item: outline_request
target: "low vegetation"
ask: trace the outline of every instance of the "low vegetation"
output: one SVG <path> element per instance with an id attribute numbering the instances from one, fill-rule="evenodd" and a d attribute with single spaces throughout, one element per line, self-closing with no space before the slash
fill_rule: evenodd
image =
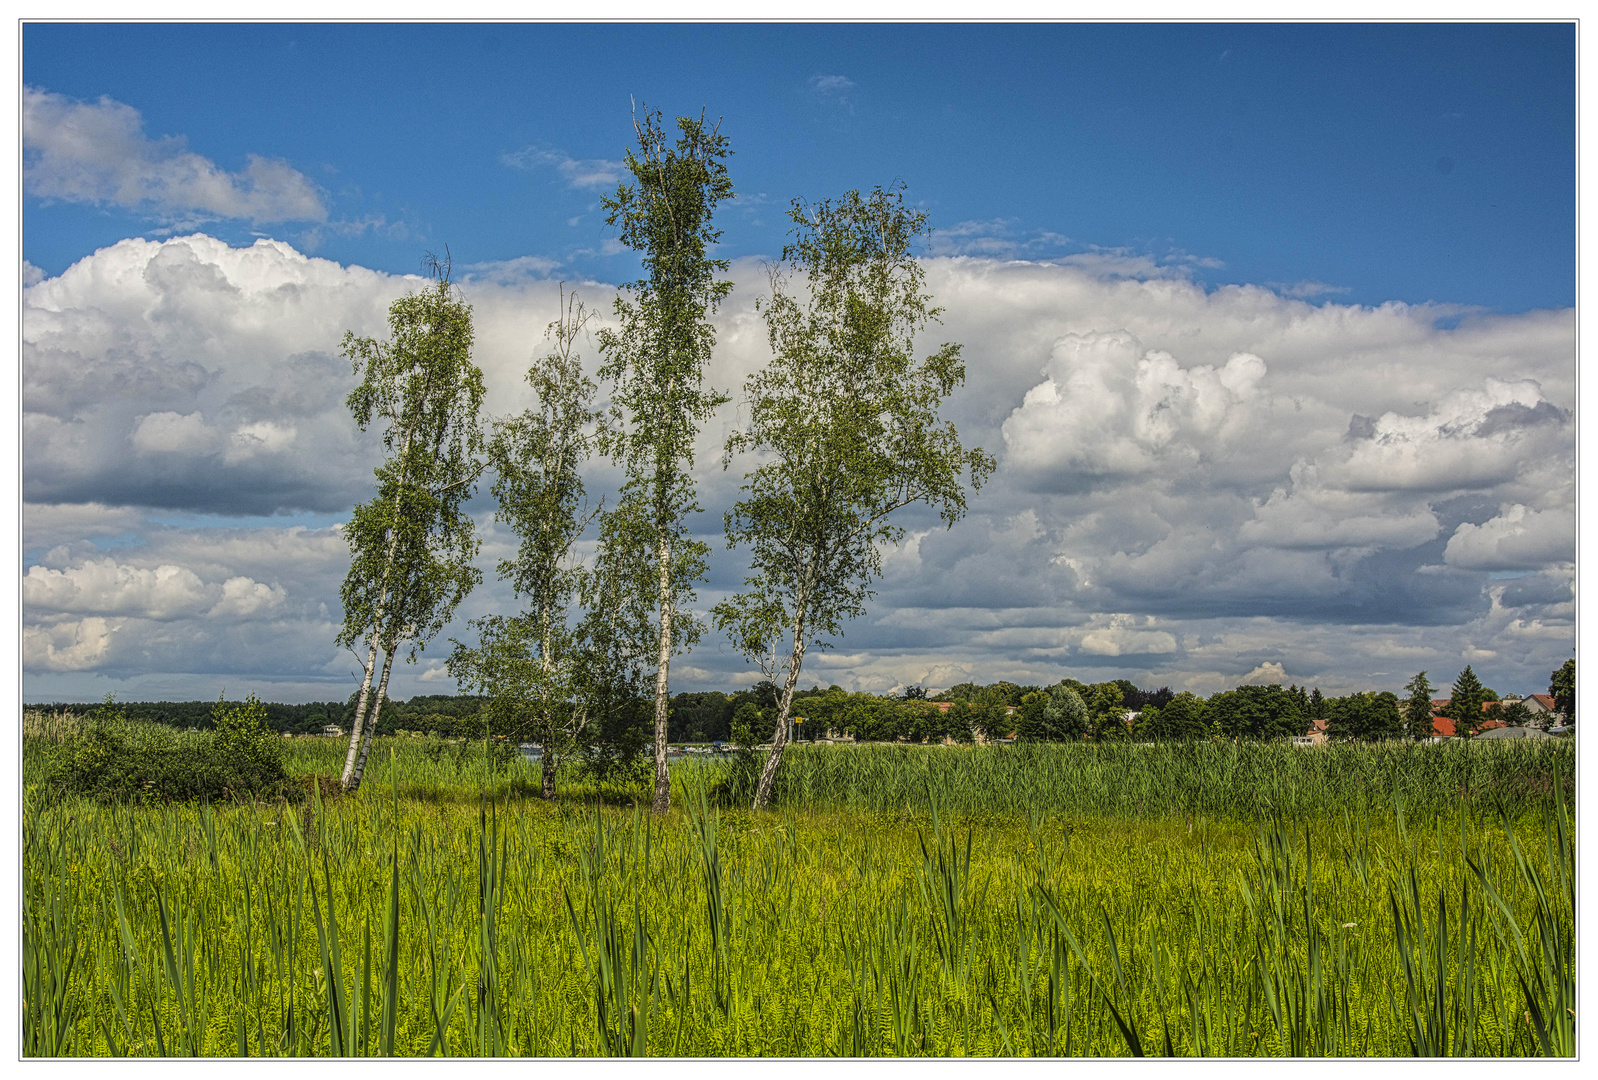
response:
<path id="1" fill-rule="evenodd" d="M 25 739 L 32 749 L 41 788 L 55 798 L 83 797 L 103 802 L 140 803 L 205 800 L 298 798 L 303 790 L 283 764 L 282 740 L 267 727 L 264 707 L 253 696 L 237 707 L 218 703 L 208 731 L 180 732 L 163 724 L 131 720 L 110 701 L 83 719 L 60 714 L 36 719 L 25 727 Z"/>
<path id="2" fill-rule="evenodd" d="M 785 758 L 775 810 L 751 814 L 742 796 L 756 765 L 726 759 L 673 765 L 673 812 L 649 815 L 652 773 L 598 775 L 565 764 L 557 803 L 541 800 L 536 765 L 471 743 L 415 738 L 380 739 L 357 795 L 169 802 L 138 806 L 54 793 L 45 778 L 72 738 L 34 717 L 24 747 L 23 1039 L 27 1055 L 1557 1055 L 1573 1053 L 1574 842 L 1567 805 L 1574 751 L 1568 743 L 1294 749 L 1268 746 L 798 747 Z M 291 773 L 335 775 L 345 747 L 336 739 L 278 740 Z"/>

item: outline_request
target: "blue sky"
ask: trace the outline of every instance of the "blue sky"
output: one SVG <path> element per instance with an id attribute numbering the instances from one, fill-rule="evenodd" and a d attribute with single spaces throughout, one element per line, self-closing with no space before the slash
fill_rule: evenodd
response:
<path id="1" fill-rule="evenodd" d="M 829 653 L 811 653 L 803 680 L 882 692 L 907 684 L 1117 678 L 1208 693 L 1246 681 L 1397 690 L 1419 668 L 1446 683 L 1468 662 L 1499 691 L 1540 692 L 1575 644 L 1575 37 L 1570 24 L 683 25 L 82 24 L 27 24 L 22 43 L 22 654 L 26 700 L 214 698 L 222 687 L 288 701 L 346 697 L 354 660 L 332 647 L 348 554 L 335 528 L 370 490 L 377 440 L 358 436 L 342 401 L 354 382 L 337 348 L 346 330 L 375 337 L 427 251 L 448 247 L 473 314 L 492 415 L 530 405 L 522 377 L 565 282 L 602 313 L 638 264 L 616 245 L 600 210 L 630 139 L 629 94 L 668 113 L 720 116 L 737 197 L 718 214 L 734 289 L 719 315 L 710 382 L 733 393 L 769 359 L 756 305 L 784 238 L 787 202 L 902 180 L 937 230 L 922 259 L 945 322 L 926 343 L 961 342 L 969 376 L 943 412 L 1000 466 L 954 529 L 907 509 L 907 542 L 888 554 L 876 601 Z M 702 614 L 740 584 L 745 565 L 718 534 L 742 473 L 720 467 L 736 401 L 705 425 L 698 448 L 699 532 L 715 554 L 693 610 Z M 396 696 L 454 690 L 440 661 L 469 619 L 515 605 L 492 566 L 511 549 L 485 490 L 474 499 L 486 580 L 418 664 L 395 671 Z M 714 634 L 672 667 L 674 690 L 747 686 L 749 667 Z M 595 462 L 590 493 L 612 491 L 616 476 Z"/>
<path id="2" fill-rule="evenodd" d="M 1574 303 L 1574 34 L 1571 25 L 694 25 L 41 25 L 24 30 L 23 79 L 29 86 L 87 101 L 106 95 L 141 112 L 147 137 L 178 136 L 226 171 L 240 170 L 250 153 L 283 160 L 319 188 L 328 218 L 311 246 L 322 256 L 398 273 L 415 269 L 419 246 L 448 244 L 463 264 L 537 255 L 587 273 L 624 276 L 626 256 L 602 257 L 601 185 L 575 187 L 556 161 L 616 161 L 629 140 L 629 94 L 676 114 L 708 109 L 732 140 L 737 201 L 725 217 L 729 254 L 775 255 L 781 244 L 787 201 L 902 178 L 944 229 L 971 223 L 952 243 L 1004 240 L 1039 256 L 1109 247 L 1194 261 L 1204 282 L 1319 283 L 1351 303 L 1448 301 L 1512 312 Z M 150 231 L 148 216 L 27 200 L 24 256 L 53 274 L 105 243 Z M 319 222 L 254 222 L 253 229 L 285 237 Z M 236 222 L 216 234 L 243 241 L 253 225 Z M 153 56 L 182 57 L 181 68 L 148 61 Z"/>

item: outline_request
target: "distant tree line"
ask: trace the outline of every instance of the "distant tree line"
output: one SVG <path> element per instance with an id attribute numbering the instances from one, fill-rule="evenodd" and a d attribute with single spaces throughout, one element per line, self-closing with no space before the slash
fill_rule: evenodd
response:
<path id="1" fill-rule="evenodd" d="M 967 742 L 1013 736 L 1030 741 L 1183 741 L 1215 738 L 1265 740 L 1302 736 L 1321 720 L 1329 739 L 1367 741 L 1432 737 L 1432 700 L 1446 689 L 1452 695 L 1439 714 L 1454 720 L 1457 730 L 1469 736 L 1490 719 L 1516 726 L 1538 722 L 1518 701 L 1484 712 L 1481 704 L 1501 699 L 1466 666 L 1451 688 L 1433 688 L 1423 670 L 1405 686 L 1405 699 L 1391 692 L 1362 691 L 1335 698 L 1298 685 L 1243 685 L 1205 697 L 1164 687 L 1147 691 L 1124 679 L 1091 684 L 1068 678 L 1047 687 L 1001 681 L 985 685 L 966 682 L 938 692 L 911 685 L 890 696 L 846 691 L 836 685 L 792 692 L 793 738 L 806 740 L 843 735 L 860 741 Z M 506 710 L 482 695 L 424 695 L 401 701 L 382 700 L 377 735 L 411 734 L 474 739 L 502 736 L 517 742 L 537 741 L 548 726 L 534 708 Z M 682 692 L 669 699 L 668 736 L 671 743 L 770 743 L 780 714 L 780 688 L 763 679 L 746 690 Z M 641 695 L 586 729 L 575 752 L 605 770 L 645 758 L 654 726 L 651 703 Z M 269 728 L 278 734 L 320 734 L 329 723 L 348 731 L 358 700 L 354 694 L 346 702 L 262 703 Z M 210 731 L 218 701 L 120 703 L 127 718 Z M 1569 719 L 1574 711 L 1574 662 L 1569 662 L 1550 677 L 1557 708 Z M 103 703 L 57 703 L 40 709 L 87 716 Z"/>
<path id="2" fill-rule="evenodd" d="M 441 735 L 452 736 L 470 733 L 482 737 L 482 730 L 470 731 L 484 698 L 468 695 L 435 695 L 396 702 L 385 699 L 377 733 L 391 735 L 400 730 L 433 730 Z M 330 723 L 348 732 L 355 708 L 354 695 L 348 700 L 291 704 L 263 702 L 266 726 L 276 734 L 319 735 Z M 181 729 L 212 730 L 219 709 L 242 708 L 246 702 L 210 701 L 178 702 L 119 702 L 116 707 L 130 720 L 153 722 Z M 86 716 L 103 706 L 102 702 L 88 703 L 57 703 L 33 707 L 44 711 Z"/>

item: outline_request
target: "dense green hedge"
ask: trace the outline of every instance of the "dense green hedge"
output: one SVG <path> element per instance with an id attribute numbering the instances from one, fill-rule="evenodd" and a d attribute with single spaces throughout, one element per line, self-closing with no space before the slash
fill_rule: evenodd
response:
<path id="1" fill-rule="evenodd" d="M 123 710 L 109 702 L 91 714 L 82 731 L 44 749 L 42 786 L 55 796 L 84 796 L 102 801 L 135 803 L 256 798 L 300 798 L 305 790 L 283 765 L 281 738 L 268 729 L 264 706 L 252 697 L 236 707 L 218 702 L 212 717 L 211 731 L 182 733 L 167 726 L 129 718 Z"/>

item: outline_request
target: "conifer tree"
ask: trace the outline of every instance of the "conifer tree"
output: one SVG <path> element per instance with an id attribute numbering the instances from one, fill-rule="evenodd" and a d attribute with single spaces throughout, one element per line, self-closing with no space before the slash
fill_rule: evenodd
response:
<path id="1" fill-rule="evenodd" d="M 1447 712 L 1455 722 L 1456 736 L 1467 738 L 1474 735 L 1481 723 L 1483 702 L 1487 700 L 1484 687 L 1472 670 L 1468 664 L 1452 686 L 1452 696 Z"/>
<path id="2" fill-rule="evenodd" d="M 1431 738 L 1434 732 L 1432 721 L 1431 700 L 1435 690 L 1428 680 L 1426 671 L 1422 670 L 1405 685 L 1408 696 L 1405 700 L 1404 711 L 1409 737 L 1416 740 Z"/>

